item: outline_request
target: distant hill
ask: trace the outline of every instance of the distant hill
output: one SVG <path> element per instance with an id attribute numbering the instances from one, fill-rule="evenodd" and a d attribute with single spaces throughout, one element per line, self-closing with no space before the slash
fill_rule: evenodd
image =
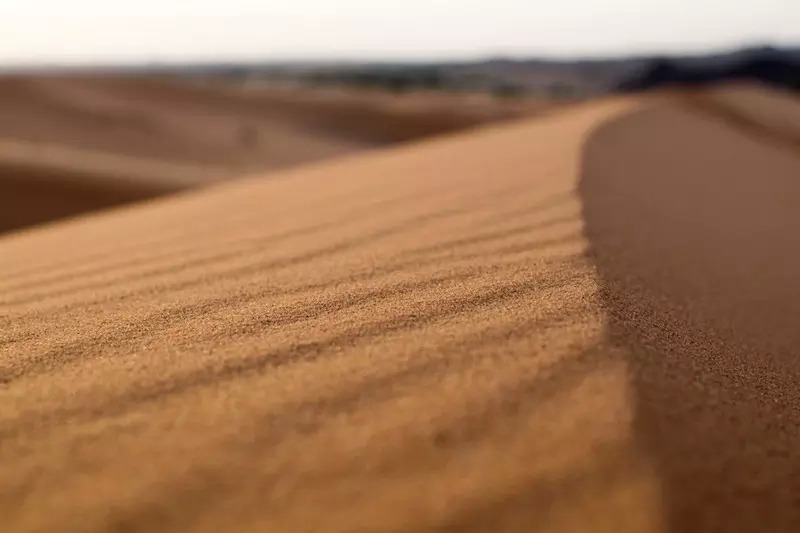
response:
<path id="1" fill-rule="evenodd" d="M 648 90 L 667 85 L 697 86 L 728 81 L 758 81 L 774 86 L 792 90 L 800 90 L 800 49 L 789 49 L 759 48 L 726 55 L 695 58 L 655 58 L 649 61 L 643 70 L 621 81 L 617 88 L 625 92 Z"/>

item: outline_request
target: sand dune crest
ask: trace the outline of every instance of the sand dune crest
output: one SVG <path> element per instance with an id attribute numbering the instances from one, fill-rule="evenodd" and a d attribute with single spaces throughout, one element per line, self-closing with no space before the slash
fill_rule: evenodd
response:
<path id="1" fill-rule="evenodd" d="M 800 519 L 791 499 L 798 460 L 795 412 L 797 269 L 790 244 L 800 218 L 792 203 L 800 170 L 798 156 L 676 99 L 603 101 L 540 120 L 515 123 L 217 187 L 0 238 L 0 465 L 0 511 L 10 531 L 220 531 L 621 531 L 796 530 Z"/>

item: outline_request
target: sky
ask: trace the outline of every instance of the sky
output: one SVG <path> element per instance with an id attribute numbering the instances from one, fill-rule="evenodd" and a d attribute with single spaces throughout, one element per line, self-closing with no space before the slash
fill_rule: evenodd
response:
<path id="1" fill-rule="evenodd" d="M 800 45 L 800 0 L 325 0 L 76 0 L 0 0 L 0 65 L 227 61 L 342 60 L 429 60 L 508 56 L 591 57 L 633 53 L 701 52 L 745 45 Z"/>

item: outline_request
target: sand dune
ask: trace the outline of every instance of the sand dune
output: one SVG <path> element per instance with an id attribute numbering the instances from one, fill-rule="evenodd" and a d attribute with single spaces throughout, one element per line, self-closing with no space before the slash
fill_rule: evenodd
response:
<path id="1" fill-rule="evenodd" d="M 694 96 L 694 100 L 715 114 L 731 121 L 736 125 L 750 130 L 756 136 L 765 137 L 768 142 L 782 144 L 792 149 L 800 149 L 800 100 L 793 94 L 764 86 L 742 84 L 717 87 Z"/>
<path id="2" fill-rule="evenodd" d="M 15 229 L 117 205 L 151 198 L 221 179 L 228 174 L 223 170 L 196 164 L 174 163 L 51 144 L 24 142 L 0 139 L 0 231 Z"/>
<path id="3" fill-rule="evenodd" d="M 492 127 L 462 135 L 326 162 L 93 215 L 0 238 L 0 465 L 0 511 L 7 531 L 795 531 L 800 526 L 797 385 L 798 256 L 791 247 L 800 223 L 794 199 L 800 191 L 800 157 L 674 98 L 598 102 L 544 119 Z"/>
<path id="4" fill-rule="evenodd" d="M 47 77 L 21 76 L 0 79 L 0 232 L 186 188 L 237 177 L 248 172 L 275 170 L 380 146 L 448 132 L 515 115 L 540 111 L 540 106 L 528 109 L 492 101 L 469 105 L 456 96 L 410 95 L 403 97 L 373 94 L 327 93 L 304 90 L 237 90 L 223 83 L 205 84 L 120 76 Z"/>
<path id="5" fill-rule="evenodd" d="M 68 78 L 46 77 L 7 78 L 0 81 L 0 105 L 4 120 L 0 130 L 0 137 L 35 143 L 57 144 L 100 152 L 174 162 L 187 162 L 218 166 L 235 172 L 255 168 L 275 168 L 360 147 L 356 142 L 351 145 L 340 136 L 314 131 L 299 121 L 283 116 L 275 117 L 266 106 L 219 90 L 164 80 L 116 77 L 85 77 Z"/>

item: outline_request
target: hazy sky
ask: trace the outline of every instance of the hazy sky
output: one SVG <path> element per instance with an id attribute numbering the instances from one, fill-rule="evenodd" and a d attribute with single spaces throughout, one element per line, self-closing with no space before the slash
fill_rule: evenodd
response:
<path id="1" fill-rule="evenodd" d="M 800 0 L 325 0 L 38 0 L 0 0 L 0 63 L 43 62 L 108 62 L 240 59 L 267 60 L 298 59 L 428 59 L 504 55 L 597 55 L 642 51 L 692 51 L 743 44 L 800 44 Z"/>

